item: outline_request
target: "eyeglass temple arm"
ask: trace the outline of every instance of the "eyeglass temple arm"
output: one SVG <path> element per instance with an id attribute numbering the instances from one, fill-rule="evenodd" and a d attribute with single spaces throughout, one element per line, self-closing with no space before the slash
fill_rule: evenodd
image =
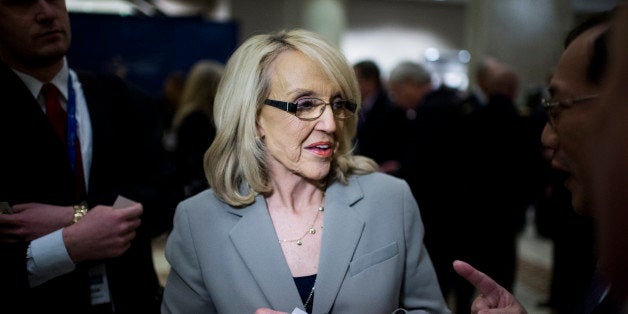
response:
<path id="1" fill-rule="evenodd" d="M 276 108 L 287 111 L 287 112 L 296 113 L 297 109 L 297 104 L 288 102 L 266 99 L 264 102 L 264 104 L 270 105 Z"/>

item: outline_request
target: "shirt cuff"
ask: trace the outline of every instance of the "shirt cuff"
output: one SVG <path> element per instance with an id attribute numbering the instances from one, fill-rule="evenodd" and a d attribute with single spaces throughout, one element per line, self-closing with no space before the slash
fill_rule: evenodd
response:
<path id="1" fill-rule="evenodd" d="M 63 242 L 62 229 L 56 231 L 34 240 L 30 244 L 27 250 L 27 268 L 30 287 L 34 287 L 42 284 L 54 278 L 70 272 L 75 269 L 75 265 L 71 259 Z"/>

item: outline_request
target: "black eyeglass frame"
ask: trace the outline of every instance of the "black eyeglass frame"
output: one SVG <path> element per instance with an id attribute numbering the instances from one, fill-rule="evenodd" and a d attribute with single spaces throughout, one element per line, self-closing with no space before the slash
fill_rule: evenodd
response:
<path id="1" fill-rule="evenodd" d="M 308 121 L 312 121 L 318 119 L 323 113 L 328 104 L 330 105 L 335 118 L 341 119 L 345 119 L 349 118 L 355 114 L 357 108 L 357 104 L 351 100 L 339 99 L 344 102 L 343 110 L 345 109 L 351 113 L 351 115 L 344 117 L 340 117 L 336 115 L 336 111 L 334 109 L 334 104 L 323 100 L 319 98 L 312 97 L 304 98 L 305 99 L 310 99 L 317 100 L 322 102 L 321 110 L 317 116 L 312 118 L 305 118 L 297 116 L 298 108 L 298 104 L 293 102 L 289 102 L 269 99 L 264 99 L 264 104 L 283 110 L 292 114 L 296 117 L 302 120 Z"/>
<path id="2" fill-rule="evenodd" d="M 548 120 L 551 126 L 555 126 L 560 112 L 559 110 L 569 108 L 576 104 L 597 98 L 601 95 L 598 94 L 593 94 L 589 95 L 583 96 L 577 98 L 564 100 L 552 100 L 549 98 L 541 98 L 542 105 L 546 112 L 548 116 Z"/>

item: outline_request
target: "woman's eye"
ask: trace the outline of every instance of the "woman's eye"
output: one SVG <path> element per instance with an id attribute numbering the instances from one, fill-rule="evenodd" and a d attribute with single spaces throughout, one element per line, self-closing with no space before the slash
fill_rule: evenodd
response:
<path id="1" fill-rule="evenodd" d="M 333 101 L 332 104 L 333 109 L 341 109 L 345 107 L 346 101 L 346 100 L 341 99 L 337 99 Z"/>
<path id="2" fill-rule="evenodd" d="M 316 105 L 316 104 L 315 100 L 311 99 L 304 99 L 297 101 L 297 109 L 300 110 L 309 110 L 315 107 Z"/>

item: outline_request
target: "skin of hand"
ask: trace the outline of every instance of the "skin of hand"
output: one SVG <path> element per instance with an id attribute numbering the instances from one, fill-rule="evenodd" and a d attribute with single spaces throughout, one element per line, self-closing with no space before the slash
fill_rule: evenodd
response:
<path id="1" fill-rule="evenodd" d="M 26 203 L 24 204 L 17 204 L 12 206 L 13 214 L 5 215 L 0 215 L 0 242 L 30 241 L 67 226 L 71 224 L 73 216 L 73 208 L 69 206 L 65 207 L 38 203 Z"/>
<path id="2" fill-rule="evenodd" d="M 93 208 L 78 222 L 63 229 L 63 239 L 67 250 L 72 260 L 76 263 L 91 260 L 98 260 L 120 256 L 131 246 L 131 241 L 136 235 L 136 228 L 141 225 L 140 216 L 144 208 L 139 202 L 131 206 L 114 210 L 111 206 L 104 206 L 100 205 Z"/>
<path id="3" fill-rule="evenodd" d="M 469 282 L 478 290 L 480 294 L 474 301 L 471 308 L 471 312 L 481 314 L 497 313 L 518 314 L 527 314 L 526 310 L 513 295 L 485 274 L 477 270 L 466 262 L 460 261 L 454 261 L 453 266 L 455 271 Z"/>

